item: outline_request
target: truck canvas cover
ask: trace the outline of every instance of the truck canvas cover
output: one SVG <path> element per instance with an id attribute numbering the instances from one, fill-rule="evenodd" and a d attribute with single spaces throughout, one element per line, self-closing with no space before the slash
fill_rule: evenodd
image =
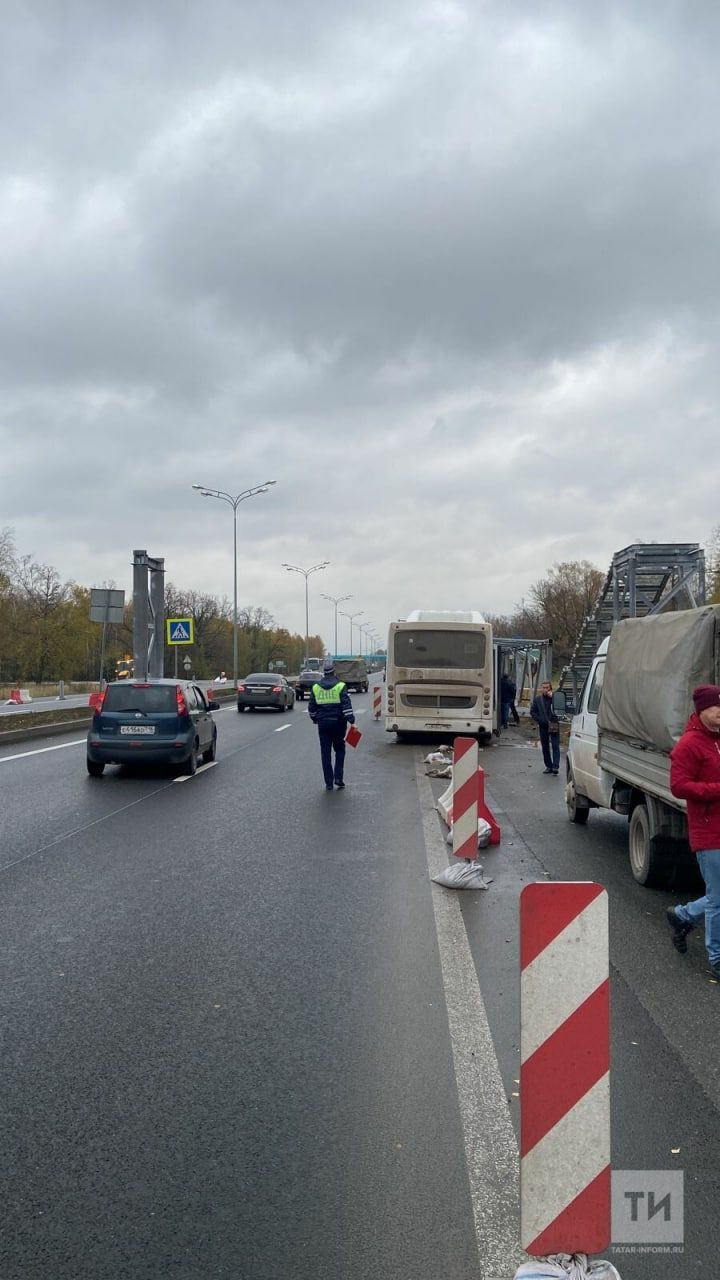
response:
<path id="1" fill-rule="evenodd" d="M 718 635 L 720 631 L 720 606 L 707 606 L 696 609 L 621 621 L 614 628 L 610 637 L 597 723 L 600 731 L 647 743 L 662 751 L 670 751 L 683 733 L 689 716 L 693 712 L 692 691 L 699 684 L 716 683 L 718 678 Z"/>
<path id="2" fill-rule="evenodd" d="M 338 679 L 342 680 L 346 683 L 365 683 L 368 679 L 368 669 L 364 658 L 355 658 L 353 659 L 337 659 L 335 662 L 335 672 Z"/>

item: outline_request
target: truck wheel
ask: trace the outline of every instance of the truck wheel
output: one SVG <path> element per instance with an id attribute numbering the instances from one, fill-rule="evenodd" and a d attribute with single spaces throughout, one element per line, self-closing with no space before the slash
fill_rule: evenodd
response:
<path id="1" fill-rule="evenodd" d="M 566 802 L 568 817 L 571 823 L 582 825 L 587 823 L 590 811 L 587 797 L 583 796 L 577 792 L 574 778 L 572 772 L 568 769 L 566 788 Z"/>
<path id="2" fill-rule="evenodd" d="M 643 886 L 652 887 L 663 882 L 665 866 L 663 859 L 656 851 L 651 840 L 650 823 L 647 807 L 641 803 L 634 808 L 630 817 L 628 841 L 631 870 L 636 881 Z"/>

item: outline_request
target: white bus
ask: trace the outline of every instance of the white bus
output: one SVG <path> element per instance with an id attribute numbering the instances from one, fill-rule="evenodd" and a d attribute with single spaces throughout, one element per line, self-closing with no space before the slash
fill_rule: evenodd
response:
<path id="1" fill-rule="evenodd" d="M 406 620 L 390 624 L 387 651 L 385 717 L 385 731 L 396 733 L 398 740 L 408 733 L 477 735 L 481 741 L 490 741 L 493 730 L 495 709 L 493 641 L 491 625 L 477 612 L 413 611 Z"/>

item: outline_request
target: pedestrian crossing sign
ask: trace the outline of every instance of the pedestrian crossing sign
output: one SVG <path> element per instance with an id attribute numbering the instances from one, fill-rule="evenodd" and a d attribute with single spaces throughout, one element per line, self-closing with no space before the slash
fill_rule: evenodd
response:
<path id="1" fill-rule="evenodd" d="M 190 618 L 172 618 L 166 620 L 166 636 L 168 645 L 190 645 L 194 643 L 194 619 Z"/>

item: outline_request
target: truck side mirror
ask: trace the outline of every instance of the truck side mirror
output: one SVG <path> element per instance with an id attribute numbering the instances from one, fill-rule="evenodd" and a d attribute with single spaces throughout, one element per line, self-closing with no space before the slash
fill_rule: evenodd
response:
<path id="1" fill-rule="evenodd" d="M 558 690 L 553 693 L 552 700 L 552 706 L 554 711 L 561 716 L 565 716 L 567 711 L 567 701 L 565 692 L 562 690 Z"/>

